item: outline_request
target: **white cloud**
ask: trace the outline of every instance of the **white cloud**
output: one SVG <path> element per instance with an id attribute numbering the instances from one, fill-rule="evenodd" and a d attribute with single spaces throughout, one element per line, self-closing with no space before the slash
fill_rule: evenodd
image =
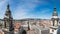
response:
<path id="1" fill-rule="evenodd" d="M 0 0 L 0 18 L 3 18 L 4 16 L 5 8 L 7 0 Z"/>
<path id="2" fill-rule="evenodd" d="M 46 4 L 47 4 L 47 2 L 42 0 L 21 0 L 20 3 L 21 5 L 18 6 L 22 6 L 26 8 L 30 8 L 30 9 L 34 8 L 39 5 Z"/>
<path id="3" fill-rule="evenodd" d="M 26 15 L 30 13 L 28 12 L 31 12 L 33 9 L 34 11 L 34 7 L 35 8 L 40 4 L 45 4 L 47 2 L 40 0 L 20 0 L 20 4 L 17 4 L 19 5 L 15 7 L 16 9 L 14 11 L 14 16 L 16 19 L 20 18 L 24 18 L 28 17 L 26 18 L 30 17 L 34 17 L 34 15 Z"/>
<path id="4" fill-rule="evenodd" d="M 51 12 L 50 11 L 50 9 L 46 8 L 44 9 L 42 9 L 41 12 L 43 14 Z"/>
<path id="5" fill-rule="evenodd" d="M 43 9 L 42 9 L 40 13 L 40 18 L 44 19 L 48 19 L 51 18 L 51 9 L 47 8 Z"/>
<path id="6" fill-rule="evenodd" d="M 42 0 L 16 0 L 16 1 L 19 1 L 19 4 L 16 7 L 14 7 L 15 8 L 15 10 L 13 10 L 14 13 L 13 13 L 13 16 L 15 19 L 19 19 L 19 18 L 25 18 L 25 17 L 34 17 L 34 15 L 30 15 L 30 16 L 26 15 L 29 14 L 30 11 L 34 10 L 34 8 L 36 8 L 39 4 L 45 4 L 47 2 Z M 4 10 L 5 11 L 6 10 L 6 7 L 5 7 L 8 1 L 10 1 L 10 0 L 2 0 L 2 1 L 0 1 L 0 15 L 1 17 L 0 18 L 2 18 L 4 16 L 4 14 L 2 14 Z M 11 0 L 12 1 L 12 0 Z M 14 2 L 14 1 L 13 1 Z M 11 3 L 11 2 L 10 2 Z M 14 5 L 14 4 L 13 4 Z M 5 8 L 5 9 L 4 9 Z"/>
<path id="7" fill-rule="evenodd" d="M 14 11 L 14 15 L 13 16 L 15 19 L 19 19 L 24 17 L 25 15 L 26 17 L 26 13 L 27 15 L 29 10 L 24 9 L 20 8 L 18 8 Z"/>
<path id="8" fill-rule="evenodd" d="M 2 0 L 4 1 L 0 1 L 0 9 L 2 5 L 3 6 L 5 4 L 6 0 Z"/>

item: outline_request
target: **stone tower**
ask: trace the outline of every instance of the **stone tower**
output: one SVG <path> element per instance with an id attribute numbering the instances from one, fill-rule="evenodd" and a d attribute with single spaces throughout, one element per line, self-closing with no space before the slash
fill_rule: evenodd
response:
<path id="1" fill-rule="evenodd" d="M 13 29 L 13 19 L 11 13 L 9 6 L 9 5 L 8 3 L 7 8 L 4 18 L 4 28 L 8 30 L 6 31 L 12 31 Z"/>
<path id="2" fill-rule="evenodd" d="M 51 20 L 50 32 L 50 34 L 54 34 L 54 33 L 57 29 L 59 24 L 59 20 L 57 10 L 56 12 L 56 7 L 55 5 L 54 10 Z"/>

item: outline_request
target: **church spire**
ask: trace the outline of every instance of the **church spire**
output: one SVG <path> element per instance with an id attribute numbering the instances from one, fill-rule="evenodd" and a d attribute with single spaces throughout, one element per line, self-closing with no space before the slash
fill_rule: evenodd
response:
<path id="1" fill-rule="evenodd" d="M 4 18 L 12 18 L 10 8 L 9 4 L 8 3 L 7 8 L 5 15 L 6 17 Z"/>
<path id="2" fill-rule="evenodd" d="M 8 10 L 9 8 L 9 3 L 7 6 Z"/>
<path id="3" fill-rule="evenodd" d="M 4 28 L 6 28 L 10 31 L 12 31 L 13 27 L 13 19 L 11 13 L 9 6 L 9 5 L 8 3 L 7 8 L 4 18 Z"/>
<path id="4" fill-rule="evenodd" d="M 56 10 L 56 6 L 55 4 L 54 9 L 53 16 L 58 16 L 58 14 Z"/>
<path id="5" fill-rule="evenodd" d="M 53 16 L 58 16 L 58 14 L 56 10 L 56 6 L 57 0 L 55 0 L 54 5 L 54 11 Z"/>
<path id="6" fill-rule="evenodd" d="M 7 8 L 8 13 L 10 11 L 10 7 L 8 3 Z"/>
<path id="7" fill-rule="evenodd" d="M 59 23 L 59 21 L 58 14 L 56 10 L 56 5 L 55 3 L 53 15 L 51 19 L 51 23 L 50 30 L 50 34 L 55 34 L 53 33 L 57 30 Z"/>

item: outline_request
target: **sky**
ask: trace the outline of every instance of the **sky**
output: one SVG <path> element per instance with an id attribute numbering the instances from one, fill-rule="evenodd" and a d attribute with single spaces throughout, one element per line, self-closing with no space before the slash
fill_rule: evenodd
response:
<path id="1" fill-rule="evenodd" d="M 54 10 L 54 9 L 55 4 L 57 9 L 56 11 L 57 11 L 59 16 L 57 17 L 60 17 L 60 1 L 59 3 L 60 0 L 55 1 L 57 0 L 0 0 L 0 19 L 3 19 L 5 14 L 8 3 L 9 3 L 11 12 L 12 14 L 13 19 L 18 19 L 31 18 L 37 18 L 46 19 L 50 19 L 52 16 L 52 14 Z"/>

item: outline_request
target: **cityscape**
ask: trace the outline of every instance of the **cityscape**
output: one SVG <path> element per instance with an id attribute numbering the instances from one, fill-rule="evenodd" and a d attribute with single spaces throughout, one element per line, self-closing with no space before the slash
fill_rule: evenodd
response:
<path id="1" fill-rule="evenodd" d="M 54 0 L 46 0 L 45 2 L 44 0 L 32 0 L 30 1 L 30 0 L 27 0 L 25 1 L 25 0 L 18 0 L 16 1 L 16 0 L 9 0 L 7 1 L 7 0 L 4 0 L 3 1 L 1 0 L 1 3 L 0 3 L 0 13 L 2 14 L 0 15 L 1 17 L 0 17 L 0 34 L 60 34 L 60 18 L 59 18 L 60 16 L 59 16 L 59 13 L 60 11 L 58 10 L 57 4 L 59 2 L 59 0 L 57 1 L 56 0 L 54 1 Z M 40 2 L 41 2 L 41 4 L 42 4 L 42 2 L 47 3 L 49 4 L 50 1 L 52 4 L 50 6 L 51 7 L 51 10 L 49 11 L 48 6 L 47 7 L 44 5 L 48 10 L 45 9 L 43 9 L 44 7 L 40 7 L 39 3 L 40 4 Z M 6 8 L 2 7 L 2 9 L 1 9 L 1 6 L 3 6 L 3 4 L 5 4 L 6 1 L 6 5 L 4 5 L 4 6 L 6 6 Z M 15 4 L 18 4 L 19 2 L 21 2 L 19 7 L 18 7 L 18 5 Z M 37 3 L 39 7 L 36 7 Z M 42 8 L 44 11 L 40 11 Z M 44 15 L 40 15 L 40 12 Z M 14 3 L 13 1 L 15 1 Z M 53 5 L 53 7 L 51 7 Z M 16 9 L 18 10 L 16 11 Z M 5 12 L 2 12 L 5 11 Z M 43 1 L 41 2 L 41 1 Z M 1 3 L 3 3 L 1 4 Z M 12 6 L 14 6 L 12 7 Z M 24 6 L 22 7 L 22 6 Z M 15 7 L 13 8 L 13 7 Z M 52 9 L 52 8 L 54 8 Z M 54 10 L 52 11 L 52 10 Z M 13 12 L 15 12 L 13 13 Z M 20 12 L 22 12 L 20 13 Z M 26 13 L 26 12 L 28 12 Z M 3 13 L 5 13 L 3 14 Z M 14 15 L 14 14 L 16 14 Z M 51 14 L 49 15 L 49 14 Z M 50 16 L 50 15 L 52 15 Z M 5 16 L 3 17 L 3 16 Z M 44 16 L 46 16 L 44 17 Z M 13 2 L 13 3 L 12 2 Z M 25 3 L 25 4 L 24 3 Z M 27 3 L 27 4 L 26 3 Z M 26 4 L 26 5 L 25 5 Z M 47 5 L 47 4 L 46 5 Z M 43 5 L 42 5 L 43 6 Z M 17 6 L 17 7 L 16 6 Z M 18 8 L 17 8 L 18 7 Z M 21 7 L 21 8 L 20 8 Z M 19 9 L 18 8 L 19 8 Z M 34 12 L 35 11 L 35 12 Z M 28 13 L 28 14 L 27 13 Z M 47 14 L 46 13 L 47 13 Z M 50 18 L 51 17 L 51 18 Z"/>

